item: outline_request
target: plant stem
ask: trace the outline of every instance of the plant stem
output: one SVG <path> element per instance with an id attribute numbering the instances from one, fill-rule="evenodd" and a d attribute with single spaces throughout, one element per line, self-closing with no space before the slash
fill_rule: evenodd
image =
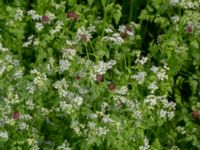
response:
<path id="1" fill-rule="evenodd" d="M 101 1 L 103 8 L 103 21 L 102 34 L 101 36 L 103 37 L 104 35 L 106 22 L 107 16 L 105 8 L 105 5 L 104 0 L 101 0 Z"/>
<path id="2" fill-rule="evenodd" d="M 130 0 L 130 4 L 129 15 L 129 19 L 128 19 L 129 21 L 130 23 L 133 17 L 133 4 L 134 0 Z"/>

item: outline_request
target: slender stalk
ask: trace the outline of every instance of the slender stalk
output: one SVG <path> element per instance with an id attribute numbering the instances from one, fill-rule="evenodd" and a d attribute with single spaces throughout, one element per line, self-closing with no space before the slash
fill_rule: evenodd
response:
<path id="1" fill-rule="evenodd" d="M 133 17 L 133 6 L 134 0 L 130 0 L 130 4 L 129 13 L 129 21 L 130 23 Z"/>
<path id="2" fill-rule="evenodd" d="M 87 44 L 85 44 L 86 50 L 86 54 L 88 59 L 90 59 L 88 49 Z"/>
<path id="3" fill-rule="evenodd" d="M 101 0 L 101 1 L 103 8 L 103 21 L 102 34 L 101 36 L 103 37 L 104 36 L 105 28 L 107 17 L 106 11 L 105 8 L 105 4 L 104 0 Z"/>

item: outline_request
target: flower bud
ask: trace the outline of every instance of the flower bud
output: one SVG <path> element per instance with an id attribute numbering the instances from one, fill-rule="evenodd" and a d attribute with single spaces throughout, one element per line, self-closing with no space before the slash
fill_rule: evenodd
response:
<path id="1" fill-rule="evenodd" d="M 50 22 L 50 18 L 48 16 L 44 15 L 43 17 L 42 15 L 42 21 L 45 23 L 49 23 Z"/>
<path id="2" fill-rule="evenodd" d="M 193 111 L 193 117 L 195 120 L 196 122 L 198 119 L 198 111 Z"/>
<path id="3" fill-rule="evenodd" d="M 104 76 L 99 74 L 96 76 L 96 81 L 99 82 L 103 82 L 104 80 Z"/>
<path id="4" fill-rule="evenodd" d="M 13 117 L 14 120 L 16 120 L 20 118 L 20 113 L 18 112 L 14 112 L 12 117 Z"/>
<path id="5" fill-rule="evenodd" d="M 67 15 L 67 17 L 72 19 L 72 20 L 76 21 L 79 17 L 75 12 L 68 12 Z"/>

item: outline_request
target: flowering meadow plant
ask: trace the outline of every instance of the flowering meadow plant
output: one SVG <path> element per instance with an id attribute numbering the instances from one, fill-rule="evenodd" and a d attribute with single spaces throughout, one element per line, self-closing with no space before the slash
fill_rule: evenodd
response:
<path id="1" fill-rule="evenodd" d="M 200 54 L 199 50 L 200 38 L 200 0 L 151 0 L 142 2 L 132 0 L 124 2 L 115 0 L 103 0 L 99 1 L 89 0 L 32 0 L 28 1 L 22 0 L 1 0 L 0 5 L 0 149 L 10 150 L 37 150 L 41 149 L 48 150 L 129 150 L 163 150 L 200 149 L 200 122 L 199 118 L 200 104 Z M 135 11 L 134 7 L 139 9 Z"/>

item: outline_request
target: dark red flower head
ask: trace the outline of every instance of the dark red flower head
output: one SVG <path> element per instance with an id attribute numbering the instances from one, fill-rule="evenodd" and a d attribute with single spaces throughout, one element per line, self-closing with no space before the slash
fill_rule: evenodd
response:
<path id="1" fill-rule="evenodd" d="M 80 75 L 76 75 L 75 78 L 77 80 L 81 80 L 81 76 Z"/>
<path id="2" fill-rule="evenodd" d="M 48 16 L 44 15 L 43 17 L 42 15 L 42 21 L 45 23 L 49 23 L 50 22 L 50 18 Z"/>
<path id="3" fill-rule="evenodd" d="M 190 24 L 188 24 L 186 28 L 186 32 L 191 33 L 193 32 L 193 26 Z"/>
<path id="4" fill-rule="evenodd" d="M 89 36 L 85 34 L 81 34 L 80 36 L 81 38 L 84 42 L 88 42 L 89 40 Z"/>
<path id="5" fill-rule="evenodd" d="M 97 77 L 96 78 L 97 82 L 103 82 L 104 80 L 104 76 L 99 74 L 95 76 Z"/>
<path id="6" fill-rule="evenodd" d="M 109 84 L 108 88 L 110 91 L 114 91 L 116 87 L 114 83 L 110 83 L 112 84 Z"/>
<path id="7" fill-rule="evenodd" d="M 75 12 L 68 12 L 67 15 L 67 17 L 72 19 L 72 20 L 76 21 L 79 17 Z"/>
<path id="8" fill-rule="evenodd" d="M 14 112 L 12 117 L 13 117 L 14 120 L 16 120 L 20 118 L 20 113 L 18 112 Z"/>
<path id="9" fill-rule="evenodd" d="M 198 119 L 198 111 L 193 111 L 193 117 L 195 120 L 196 122 Z"/>
<path id="10" fill-rule="evenodd" d="M 132 32 L 133 29 L 131 29 L 133 28 L 128 25 L 126 25 L 126 30 L 130 32 Z"/>

